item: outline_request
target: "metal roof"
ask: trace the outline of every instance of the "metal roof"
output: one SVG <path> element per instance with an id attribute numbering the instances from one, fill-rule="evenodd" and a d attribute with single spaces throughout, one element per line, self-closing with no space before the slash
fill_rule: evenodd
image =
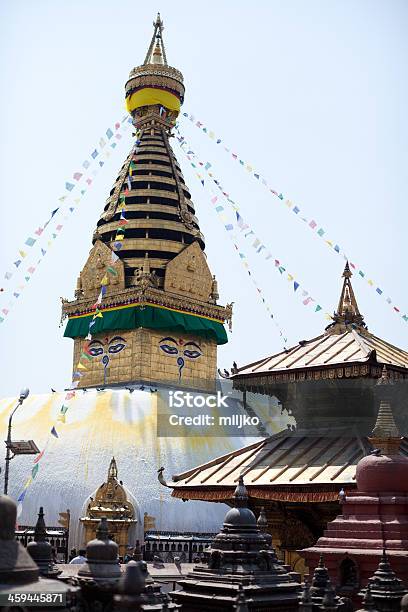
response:
<path id="1" fill-rule="evenodd" d="M 408 352 L 398 348 L 372 334 L 366 330 L 347 329 L 341 333 L 334 334 L 329 331 L 313 339 L 306 341 L 301 341 L 296 345 L 286 350 L 235 370 L 232 378 L 238 378 L 244 375 L 264 374 L 276 372 L 286 372 L 296 369 L 300 369 L 360 363 L 367 363 L 373 360 L 380 364 L 391 365 L 408 369 Z"/>
<path id="2" fill-rule="evenodd" d="M 346 485 L 355 485 L 356 464 L 364 456 L 370 452 L 371 447 L 366 437 L 362 437 L 345 426 L 344 428 L 329 428 L 309 430 L 283 431 L 257 443 L 242 448 L 176 476 L 168 484 L 173 488 L 187 490 L 200 488 L 213 489 L 235 487 L 240 475 L 244 476 L 246 485 L 251 495 L 251 487 L 266 487 L 279 490 L 302 486 L 318 490 L 323 485 L 337 490 Z M 404 437 L 400 450 L 401 454 L 408 455 L 408 439 Z"/>

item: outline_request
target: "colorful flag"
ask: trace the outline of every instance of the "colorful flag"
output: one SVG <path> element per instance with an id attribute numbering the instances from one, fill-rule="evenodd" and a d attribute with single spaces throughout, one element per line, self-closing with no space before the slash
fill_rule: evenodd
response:
<path id="1" fill-rule="evenodd" d="M 21 260 L 18 260 L 14 262 L 14 264 L 16 267 L 16 268 L 21 264 Z"/>
<path id="2" fill-rule="evenodd" d="M 50 433 L 55 437 L 57 438 L 59 437 L 57 432 L 55 428 L 55 426 L 53 426 Z"/>
<path id="3" fill-rule="evenodd" d="M 91 156 L 94 160 L 98 155 L 98 151 L 96 149 L 91 153 Z"/>
<path id="4" fill-rule="evenodd" d="M 30 236 L 25 242 L 26 245 L 30 246 L 30 247 L 34 245 L 36 241 L 36 239 L 31 238 Z"/>
<path id="5" fill-rule="evenodd" d="M 65 187 L 68 191 L 72 191 L 74 189 L 75 185 L 71 183 L 67 182 L 65 183 Z"/>
<path id="6" fill-rule="evenodd" d="M 39 467 L 38 463 L 34 465 L 32 469 L 31 474 L 32 479 L 36 479 L 35 478 L 38 472 L 39 468 Z"/>
<path id="7" fill-rule="evenodd" d="M 5 279 L 8 280 L 12 277 L 12 273 L 8 272 L 6 272 L 4 276 Z"/>
<path id="8" fill-rule="evenodd" d="M 106 135 L 108 139 L 112 138 L 113 134 L 112 130 L 109 127 L 107 131 L 106 130 Z"/>

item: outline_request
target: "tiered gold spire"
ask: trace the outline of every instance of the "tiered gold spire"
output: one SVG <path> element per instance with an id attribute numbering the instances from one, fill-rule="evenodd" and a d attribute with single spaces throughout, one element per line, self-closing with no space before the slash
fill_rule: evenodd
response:
<path id="1" fill-rule="evenodd" d="M 177 380 L 183 377 L 208 382 L 216 377 L 216 345 L 228 341 L 222 324 L 231 318 L 231 310 L 217 305 L 218 293 L 217 283 L 210 271 L 204 253 L 204 238 L 200 231 L 190 194 L 169 141 L 184 97 L 183 77 L 180 71 L 168 65 L 163 39 L 163 23 L 159 14 L 154 24 L 154 32 L 143 64 L 133 69 L 125 86 L 127 107 L 136 131 L 134 146 L 122 167 L 109 196 L 93 237 L 93 248 L 78 280 L 74 302 L 63 302 L 63 313 L 70 318 L 64 335 L 75 339 L 74 371 L 79 387 L 150 381 Z M 89 345 L 81 340 L 91 334 L 93 343 Z M 97 318 L 92 319 L 96 304 L 98 308 Z"/>

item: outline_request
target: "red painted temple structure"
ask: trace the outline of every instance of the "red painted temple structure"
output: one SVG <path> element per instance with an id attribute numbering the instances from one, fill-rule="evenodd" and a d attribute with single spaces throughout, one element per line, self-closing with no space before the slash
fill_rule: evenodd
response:
<path id="1" fill-rule="evenodd" d="M 341 493 L 342 514 L 329 524 L 323 535 L 314 546 L 301 551 L 310 570 L 314 571 L 322 554 L 332 582 L 339 592 L 353 596 L 366 586 L 383 557 L 385 550 L 392 569 L 403 584 L 408 585 L 408 458 L 399 453 L 402 438 L 396 425 L 392 410 L 391 395 L 393 386 L 385 366 L 377 387 L 380 398 L 380 405 L 375 425 L 369 440 L 375 450 L 358 462 L 356 470 L 357 490 Z"/>

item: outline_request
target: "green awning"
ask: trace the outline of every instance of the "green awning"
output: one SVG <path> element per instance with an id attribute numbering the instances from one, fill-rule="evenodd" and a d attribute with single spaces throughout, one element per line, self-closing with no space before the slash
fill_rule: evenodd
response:
<path id="1" fill-rule="evenodd" d="M 189 332 L 205 338 L 213 339 L 220 345 L 228 342 L 226 331 L 221 322 L 206 318 L 155 306 L 130 306 L 101 310 L 103 317 L 96 317 L 90 330 L 89 325 L 93 318 L 94 314 L 73 317 L 68 320 L 64 335 L 71 338 L 84 337 L 90 332 L 94 335 L 102 332 L 116 330 L 127 330 L 142 327 L 152 329 L 159 329 L 183 332 Z"/>

